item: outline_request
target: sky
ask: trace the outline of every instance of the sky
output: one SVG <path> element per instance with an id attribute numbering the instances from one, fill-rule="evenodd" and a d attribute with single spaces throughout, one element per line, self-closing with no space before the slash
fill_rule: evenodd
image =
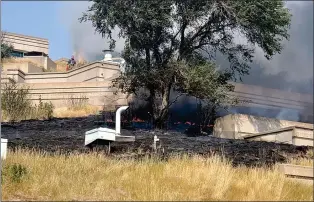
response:
<path id="1" fill-rule="evenodd" d="M 5 1 L 1 1 L 1 29 L 4 31 L 28 35 L 37 37 L 46 38 L 49 40 L 49 55 L 53 60 L 58 59 L 62 57 L 70 57 L 72 53 L 72 48 L 70 42 L 70 35 L 66 28 L 60 21 L 62 21 L 58 17 L 59 10 L 63 7 L 64 2 L 58 1 L 11 1 L 13 2 Z"/>
<path id="2" fill-rule="evenodd" d="M 76 52 L 80 52 L 86 59 L 93 60 L 96 54 L 102 56 L 101 51 L 109 46 L 106 42 L 99 34 L 96 34 L 90 22 L 84 23 L 79 23 L 78 18 L 82 16 L 82 12 L 86 11 L 91 2 L 85 1 L 1 1 L 1 29 L 5 31 L 46 38 L 49 40 L 49 56 L 54 60 L 64 57 L 68 58 Z M 244 77 L 243 81 L 248 84 L 259 85 L 271 88 L 277 88 L 290 91 L 313 94 L 313 1 L 288 1 L 287 5 L 293 15 L 290 33 L 290 41 L 284 42 L 284 49 L 280 55 L 276 55 L 271 61 L 267 61 L 260 50 L 261 49 L 257 49 L 255 57 L 255 63 L 252 67 L 251 72 L 249 76 Z M 123 48 L 124 40 L 117 40 L 116 51 L 120 52 Z"/>

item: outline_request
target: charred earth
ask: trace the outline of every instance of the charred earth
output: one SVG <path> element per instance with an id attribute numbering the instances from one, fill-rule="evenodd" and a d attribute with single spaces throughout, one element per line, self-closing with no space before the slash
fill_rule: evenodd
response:
<path id="1" fill-rule="evenodd" d="M 128 127 L 121 132 L 127 135 L 134 135 L 137 140 L 133 143 L 113 143 L 111 146 L 111 152 L 109 156 L 115 158 L 135 158 L 139 159 L 144 156 L 151 155 L 158 156 L 162 159 L 166 159 L 174 153 L 191 155 L 195 154 L 202 155 L 210 155 L 214 153 L 222 154 L 236 165 L 257 166 L 272 165 L 277 162 L 286 162 L 288 157 L 293 157 L 304 156 L 307 151 L 313 147 L 303 147 L 285 144 L 280 144 L 268 142 L 251 142 L 244 140 L 233 140 L 216 138 L 209 135 L 193 137 L 180 132 L 170 131 L 136 129 Z M 99 122 L 95 121 L 95 116 L 88 116 L 90 117 L 59 119 L 54 119 L 45 121 L 35 120 L 24 121 L 17 123 L 3 123 L 1 127 L 2 138 L 8 138 L 8 149 L 22 148 L 37 149 L 50 153 L 58 151 L 65 154 L 76 152 L 82 153 L 91 151 L 84 146 L 84 139 L 86 131 L 99 127 Z M 154 152 L 152 147 L 154 135 L 158 135 L 159 140 L 157 153 Z"/>

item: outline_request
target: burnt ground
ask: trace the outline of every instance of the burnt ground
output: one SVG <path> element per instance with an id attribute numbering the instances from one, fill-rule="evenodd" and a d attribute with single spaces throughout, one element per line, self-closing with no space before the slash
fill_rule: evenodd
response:
<path id="1" fill-rule="evenodd" d="M 113 143 L 111 149 L 111 156 L 115 158 L 125 158 L 130 157 L 140 158 L 145 155 L 153 154 L 152 148 L 153 136 L 157 135 L 160 140 L 160 148 L 157 155 L 166 160 L 169 155 L 174 153 L 183 154 L 190 154 L 209 155 L 213 153 L 223 154 L 236 165 L 243 164 L 249 166 L 271 165 L 277 162 L 285 162 L 288 156 L 304 156 L 308 149 L 314 149 L 311 147 L 300 147 L 292 145 L 271 143 L 272 142 L 251 142 L 244 140 L 235 140 L 221 139 L 210 136 L 189 137 L 183 133 L 179 132 L 171 131 L 132 129 L 125 129 L 121 131 L 126 135 L 134 135 L 137 140 L 133 143 Z M 73 152 L 89 152 L 90 150 L 84 146 L 84 136 L 86 131 L 96 128 L 100 125 L 95 122 L 95 117 L 91 116 L 90 117 L 63 119 L 55 119 L 42 121 L 36 120 L 23 121 L 18 123 L 3 123 L 1 127 L 2 137 L 9 139 L 8 148 L 13 149 L 18 147 L 39 149 L 51 153 L 58 151 L 67 154 Z"/>

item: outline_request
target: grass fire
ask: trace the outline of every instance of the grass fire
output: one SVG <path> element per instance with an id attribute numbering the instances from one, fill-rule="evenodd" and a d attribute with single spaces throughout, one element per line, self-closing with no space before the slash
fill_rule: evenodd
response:
<path id="1" fill-rule="evenodd" d="M 58 39 L 65 38 L 62 42 L 52 46 L 48 39 L 9 32 L 1 32 L 1 170 L 2 200 L 11 201 L 52 201 L 92 200 L 97 201 L 195 201 L 313 201 L 314 164 L 313 109 L 313 94 L 306 94 L 307 89 L 313 89 L 310 62 L 304 62 L 309 54 L 309 28 L 300 34 L 301 25 L 312 18 L 295 15 L 300 9 L 289 10 L 300 3 L 264 0 L 256 1 L 184 1 L 162 0 L 139 1 L 123 0 L 93 0 L 84 6 L 84 11 L 77 9 L 78 1 L 66 10 L 67 16 L 61 18 L 69 29 L 60 29 L 49 11 L 54 6 L 40 7 L 46 15 L 39 16 L 46 21 L 39 28 L 49 27 L 48 34 L 38 28 L 38 24 L 28 20 L 21 20 L 25 25 L 13 24 L 22 30 L 27 28 L 51 38 L 58 29 Z M 22 7 L 20 11 L 16 3 L 12 12 L 8 6 L 5 13 L 12 15 L 20 14 L 28 19 L 35 19 L 32 15 L 39 12 Z M 297 37 L 307 40 L 305 45 L 296 47 Z M 66 3 L 61 1 L 52 3 L 59 8 Z M 290 33 L 294 46 L 289 49 Z M 58 47 L 61 43 L 69 48 Z M 81 15 L 75 16 L 73 11 Z M 291 32 L 290 26 L 295 27 Z M 52 59 L 57 56 L 61 59 Z"/>

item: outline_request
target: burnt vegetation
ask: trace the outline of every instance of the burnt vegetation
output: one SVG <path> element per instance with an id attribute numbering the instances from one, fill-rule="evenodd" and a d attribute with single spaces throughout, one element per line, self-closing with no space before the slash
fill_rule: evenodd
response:
<path id="1" fill-rule="evenodd" d="M 111 143 L 111 154 L 106 154 L 105 150 L 97 151 L 114 158 L 135 158 L 140 160 L 148 156 L 155 157 L 161 160 L 166 160 L 173 155 L 192 155 L 196 154 L 204 156 L 210 156 L 214 154 L 218 154 L 224 156 L 232 161 L 234 165 L 259 166 L 270 166 L 279 162 L 283 163 L 288 161 L 289 158 L 307 157 L 306 153 L 314 148 L 313 147 L 299 146 L 266 142 L 252 142 L 244 140 L 236 140 L 216 138 L 211 136 L 189 137 L 180 132 L 172 131 L 138 129 L 132 131 L 128 126 L 121 130 L 124 135 L 134 135 L 137 140 L 133 143 Z M 53 119 L 49 121 L 29 120 L 13 123 L 2 124 L 2 137 L 10 139 L 9 149 L 15 150 L 19 148 L 34 149 L 38 149 L 52 155 L 58 154 L 85 153 L 90 153 L 89 149 L 84 147 L 84 132 L 93 129 L 98 126 L 97 117 L 93 116 L 88 117 L 60 119 Z M 157 135 L 160 140 L 157 146 L 157 152 L 154 152 L 152 145 L 154 135 Z"/>

